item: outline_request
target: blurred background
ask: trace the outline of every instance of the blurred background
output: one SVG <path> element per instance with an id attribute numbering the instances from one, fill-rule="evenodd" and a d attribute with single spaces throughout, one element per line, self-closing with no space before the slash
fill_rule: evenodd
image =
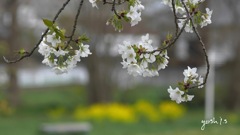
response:
<path id="1" fill-rule="evenodd" d="M 192 101 L 179 105 L 170 100 L 167 88 L 183 79 L 182 71 L 188 66 L 197 67 L 200 74 L 204 75 L 206 68 L 201 47 L 195 35 L 184 33 L 173 47 L 169 51 L 170 62 L 168 68 L 159 72 L 160 76 L 151 78 L 133 77 L 128 75 L 126 70 L 122 69 L 121 58 L 117 51 L 117 47 L 123 40 L 136 41 L 144 34 L 149 33 L 154 45 L 159 46 L 168 32 L 174 32 L 173 15 L 168 7 L 161 4 L 161 0 L 141 0 L 146 9 L 142 12 L 142 20 L 137 26 L 133 27 L 126 23 L 122 32 L 115 32 L 113 26 L 106 26 L 107 19 L 113 14 L 109 5 L 98 5 L 100 9 L 92 8 L 90 3 L 86 0 L 78 22 L 76 36 L 84 33 L 91 39 L 90 44 L 92 55 L 80 62 L 77 68 L 64 75 L 55 75 L 50 68 L 42 64 L 43 57 L 36 51 L 33 56 L 15 64 L 7 64 L 3 61 L 2 56 L 13 59 L 17 57 L 16 51 L 22 48 L 32 50 L 45 28 L 42 22 L 42 18 L 52 19 L 65 0 L 0 0 L 0 53 L 1 57 L 0 64 L 0 135 L 29 135 L 48 134 L 43 132 L 43 124 L 78 123 L 83 125 L 87 123 L 86 134 L 95 135 L 160 135 L 180 134 L 184 135 L 217 134 L 221 135 L 225 134 L 236 135 L 240 133 L 240 37 L 240 0 L 215 0 L 207 1 L 200 7 L 204 10 L 207 6 L 213 11 L 212 24 L 199 30 L 202 36 L 207 48 L 210 59 L 211 69 L 207 86 L 202 89 L 193 90 L 189 93 L 196 95 Z M 72 0 L 61 15 L 57 22 L 62 28 L 71 31 L 79 0 Z M 214 117 L 219 123 L 206 125 L 205 130 L 201 130 L 202 120 Z M 221 119 L 226 119 L 227 123 L 219 125 Z"/>

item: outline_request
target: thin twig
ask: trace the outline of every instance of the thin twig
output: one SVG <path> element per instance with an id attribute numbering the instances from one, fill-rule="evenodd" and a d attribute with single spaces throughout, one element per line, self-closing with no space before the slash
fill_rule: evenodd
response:
<path id="1" fill-rule="evenodd" d="M 115 5 L 120 5 L 126 2 L 128 0 L 125 0 L 121 1 L 117 2 L 119 3 L 115 3 Z M 115 2 L 110 2 L 105 0 L 103 0 L 103 4 L 109 4 L 111 5 Z"/>
<path id="2" fill-rule="evenodd" d="M 69 45 L 72 40 L 73 42 L 73 36 L 75 35 L 76 27 L 78 20 L 82 7 L 84 0 L 81 0 L 78 8 L 77 13 L 75 17 L 73 27 L 72 32 L 70 36 L 68 36 L 66 37 L 70 39 L 68 40 L 66 45 L 64 49 L 66 49 Z"/>
<path id="3" fill-rule="evenodd" d="M 178 32 L 179 29 L 177 28 L 179 27 L 177 21 L 176 9 L 175 4 L 175 0 L 172 0 L 172 4 L 174 16 L 175 26 L 176 31 L 175 32 L 175 36 L 177 36 Z"/>
<path id="4" fill-rule="evenodd" d="M 206 49 L 204 42 L 203 42 L 201 37 L 199 33 L 194 24 L 194 21 L 192 19 L 192 17 L 191 17 L 189 12 L 187 8 L 185 2 L 184 4 L 183 0 L 181 0 L 181 2 L 183 5 L 186 11 L 187 15 L 190 20 L 190 22 L 192 25 L 193 30 L 197 37 L 202 47 L 202 48 L 205 58 L 207 66 L 207 70 L 205 75 L 204 80 L 202 84 L 190 87 L 189 89 L 195 88 L 199 86 L 202 86 L 206 84 L 209 73 L 210 67 L 209 61 Z"/>
<path id="5" fill-rule="evenodd" d="M 148 52 L 149 51 L 143 52 L 141 53 L 149 53 L 160 52 L 170 48 L 170 47 L 174 45 L 179 38 L 186 26 L 186 25 L 190 18 L 186 17 L 185 17 L 181 19 L 186 19 L 186 20 L 181 29 L 180 30 L 179 32 L 179 26 L 177 22 L 178 17 L 177 17 L 175 5 L 175 0 L 172 1 L 173 12 L 175 23 L 175 30 L 176 28 L 175 33 L 175 35 L 173 40 L 168 43 L 165 47 L 161 48 Z"/>
<path id="6" fill-rule="evenodd" d="M 122 17 L 117 13 L 115 5 L 116 5 L 116 0 L 113 0 L 112 6 L 112 10 L 116 16 L 120 19 Z"/>
<path id="7" fill-rule="evenodd" d="M 40 38 L 40 39 L 35 46 L 30 52 L 23 55 L 19 58 L 15 60 L 9 61 L 11 60 L 6 59 L 3 55 L 3 58 L 5 62 L 10 64 L 12 63 L 16 63 L 24 59 L 25 58 L 30 57 L 38 47 L 42 41 L 44 37 L 45 37 L 49 30 L 48 27 L 44 32 Z M 54 23 L 57 19 L 61 13 L 63 11 L 70 1 L 71 0 L 66 0 L 65 4 L 64 2 L 61 8 L 59 9 L 52 22 Z"/>
<path id="8" fill-rule="evenodd" d="M 188 21 L 189 21 L 189 18 L 187 18 L 184 24 L 183 25 L 183 26 L 178 33 L 171 42 L 168 43 L 165 47 L 161 48 L 148 52 L 148 51 L 142 53 L 151 53 L 160 52 L 170 48 L 170 47 L 174 45 L 179 38 L 182 33 L 184 30 Z"/>

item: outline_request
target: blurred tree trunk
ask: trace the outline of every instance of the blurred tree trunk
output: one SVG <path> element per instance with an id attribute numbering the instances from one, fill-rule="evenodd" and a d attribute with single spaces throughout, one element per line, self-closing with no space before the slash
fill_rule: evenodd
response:
<path id="1" fill-rule="evenodd" d="M 10 34 L 9 35 L 7 39 L 7 42 L 10 54 L 7 56 L 14 56 L 13 51 L 16 51 L 16 45 L 18 44 L 17 40 L 18 38 L 17 34 L 18 32 L 17 15 L 18 1 L 16 0 L 7 0 L 6 3 L 6 11 L 7 9 L 11 16 L 11 24 L 9 27 Z M 8 99 L 11 105 L 17 107 L 20 103 L 19 87 L 17 81 L 17 70 L 18 64 L 10 64 L 6 66 L 8 67 L 9 82 L 7 90 L 7 93 Z"/>
<path id="2" fill-rule="evenodd" d="M 97 56 L 96 51 L 96 49 L 94 49 L 92 53 L 93 53 L 89 58 L 87 63 L 87 67 L 89 75 L 89 81 L 87 93 L 88 93 L 88 100 L 89 104 L 99 103 L 103 103 L 110 102 L 112 99 L 112 94 L 113 90 L 112 89 L 111 72 L 112 72 L 110 68 L 112 67 L 111 64 L 107 64 L 108 60 Z"/>
<path id="3" fill-rule="evenodd" d="M 98 10 L 98 12 L 96 12 L 96 10 L 92 8 L 85 8 L 85 14 L 82 14 L 81 19 L 79 22 L 82 27 L 81 31 L 87 31 L 88 35 L 91 38 L 90 49 L 92 53 L 86 60 L 86 64 L 89 76 L 89 80 L 87 88 L 88 100 L 88 104 L 112 102 L 114 85 L 112 79 L 111 79 L 114 66 L 117 62 L 113 60 L 114 58 L 108 53 L 110 48 L 110 44 L 104 43 L 104 38 L 108 31 L 107 29 L 106 22 L 109 10 Z"/>

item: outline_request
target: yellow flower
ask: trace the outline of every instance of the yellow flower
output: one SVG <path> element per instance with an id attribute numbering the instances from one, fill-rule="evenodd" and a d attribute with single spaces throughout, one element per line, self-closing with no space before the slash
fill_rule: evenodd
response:
<path id="1" fill-rule="evenodd" d="M 136 121 L 135 113 L 133 109 L 132 108 L 128 106 L 115 103 L 111 104 L 96 104 L 91 106 L 87 108 L 83 108 L 79 107 L 75 110 L 74 117 L 80 120 L 84 120 L 89 119 L 96 121 L 108 120 L 116 122 L 121 122 L 130 123 Z"/>
<path id="2" fill-rule="evenodd" d="M 136 111 L 141 115 L 144 117 L 145 117 L 150 121 L 155 122 L 159 121 L 159 113 L 157 109 L 156 111 L 156 107 L 155 107 L 150 103 L 146 101 L 142 100 L 139 100 L 135 105 Z"/>
<path id="3" fill-rule="evenodd" d="M 104 104 L 96 104 L 94 105 L 93 105 L 89 107 L 87 113 L 88 111 L 88 114 L 91 119 L 97 120 L 99 120 L 97 121 L 102 120 L 106 118 L 106 112 L 107 106 Z"/>
<path id="4" fill-rule="evenodd" d="M 114 104 L 109 104 L 107 110 L 107 116 L 109 119 L 109 120 L 117 122 L 122 122 L 131 123 L 136 121 L 136 117 L 135 114 L 134 109 L 133 109 L 130 107 L 126 105 L 122 105 L 117 103 L 112 103 Z"/>
<path id="5" fill-rule="evenodd" d="M 181 105 L 177 104 L 176 103 L 167 101 L 168 102 L 161 102 L 159 106 L 159 110 L 161 115 L 161 118 L 165 120 L 175 120 L 181 118 L 184 114 L 186 109 Z"/>

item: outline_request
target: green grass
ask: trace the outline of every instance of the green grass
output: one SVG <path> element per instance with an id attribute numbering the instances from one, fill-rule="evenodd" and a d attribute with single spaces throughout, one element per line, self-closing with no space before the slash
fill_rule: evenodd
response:
<path id="1" fill-rule="evenodd" d="M 171 135 L 175 134 L 180 135 L 203 135 L 201 134 L 208 135 L 223 135 L 227 134 L 232 135 L 239 135 L 240 131 L 240 124 L 235 124 L 229 123 L 225 125 L 207 125 L 204 131 L 200 130 L 201 124 L 201 119 L 199 113 L 195 112 L 189 112 L 191 117 L 190 118 L 187 116 L 180 120 L 174 122 L 154 123 L 145 122 L 132 124 L 114 123 L 107 122 L 97 123 L 92 123 L 93 128 L 90 133 L 90 135 Z M 54 123 L 66 121 L 73 121 L 70 119 L 66 119 L 50 120 L 45 117 L 23 117 L 13 116 L 15 117 L 4 118 L 0 118 L 0 131 L 1 135 L 38 135 L 41 124 L 47 122 Z"/>
<path id="2" fill-rule="evenodd" d="M 0 116 L 0 135 L 39 135 L 39 131 L 42 124 L 45 123 L 72 122 L 77 122 L 72 116 L 72 112 L 75 107 L 80 104 L 86 104 L 86 92 L 84 91 L 84 87 L 78 86 L 67 86 L 65 87 L 59 87 L 32 89 L 23 90 L 21 95 L 22 101 L 22 106 L 15 111 L 14 115 L 6 117 Z M 200 107 L 197 111 L 196 109 L 188 110 L 186 115 L 182 118 L 176 121 L 169 122 L 165 122 L 153 123 L 145 121 L 140 122 L 131 124 L 116 123 L 110 122 L 91 122 L 92 126 L 92 129 L 89 135 L 176 135 L 226 135 L 224 134 L 233 135 L 239 135 L 240 131 L 240 119 L 239 115 L 235 112 L 231 113 L 227 111 L 216 111 L 216 119 L 219 119 L 219 117 L 226 118 L 230 121 L 224 125 L 207 125 L 204 131 L 201 130 L 201 121 L 204 116 L 204 112 Z M 116 97 L 118 102 L 120 101 L 132 103 L 139 99 L 143 99 L 148 100 L 153 103 L 158 103 L 165 98 L 164 95 L 159 94 L 161 91 L 154 87 L 150 88 L 138 87 L 130 91 L 124 93 L 120 93 Z M 54 119 L 48 117 L 46 111 L 55 107 L 64 107 L 67 111 L 64 116 Z M 1 94 L 0 97 L 4 97 Z M 148 92 L 145 90 L 148 89 Z"/>

